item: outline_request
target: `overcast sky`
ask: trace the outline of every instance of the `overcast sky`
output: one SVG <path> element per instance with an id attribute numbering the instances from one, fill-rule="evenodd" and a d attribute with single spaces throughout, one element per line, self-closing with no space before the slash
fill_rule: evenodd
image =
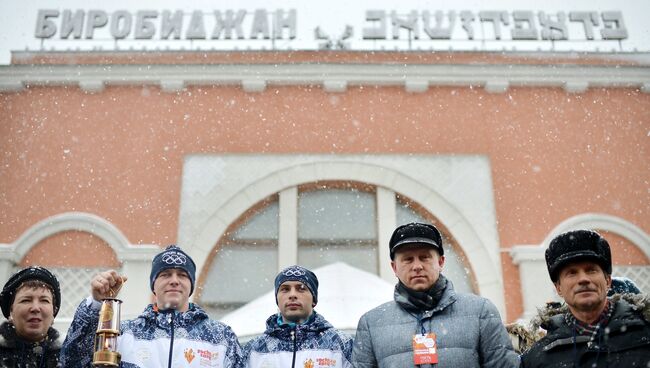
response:
<path id="1" fill-rule="evenodd" d="M 389 39 L 382 42 L 374 42 L 362 39 L 363 28 L 369 26 L 365 19 L 366 10 L 384 10 L 389 14 L 393 10 L 406 15 L 410 10 L 425 11 L 470 11 L 501 10 L 510 13 L 517 10 L 542 11 L 554 14 L 560 11 L 621 11 L 629 37 L 621 42 L 600 40 L 599 27 L 595 27 L 596 41 L 585 41 L 583 27 L 579 23 L 569 22 L 570 41 L 558 42 L 509 41 L 510 29 L 503 28 L 503 40 L 496 42 L 486 42 L 481 38 L 494 39 L 491 25 L 483 23 L 474 41 L 467 40 L 459 22 L 455 26 L 454 39 L 430 41 L 421 31 L 421 42 L 414 44 L 416 48 L 428 49 L 477 50 L 490 50 L 545 51 L 551 48 L 558 51 L 583 50 L 587 51 L 650 52 L 650 0 L 603 1 L 583 0 L 511 1 L 507 0 L 487 1 L 460 0 L 455 2 L 404 0 L 398 2 L 390 0 L 357 1 L 341 0 L 315 1 L 223 0 L 216 2 L 209 0 L 181 1 L 165 0 L 113 0 L 109 2 L 93 0 L 32 0 L 24 1 L 0 0 L 0 64 L 9 64 L 11 51 L 38 50 L 85 50 L 174 49 L 268 49 L 273 47 L 270 41 L 252 40 L 237 41 L 211 40 L 190 42 L 186 40 L 176 41 L 155 39 L 142 42 L 133 40 L 133 31 L 127 39 L 116 42 L 110 37 L 108 25 L 97 31 L 93 40 L 61 40 L 58 33 L 51 39 L 43 41 L 35 37 L 38 9 L 74 10 L 103 10 L 109 15 L 118 10 L 126 10 L 133 14 L 139 10 L 184 10 L 188 14 L 184 20 L 184 32 L 192 11 L 199 10 L 205 13 L 205 27 L 209 38 L 214 24 L 213 10 L 237 10 L 242 9 L 250 12 L 243 24 L 244 32 L 249 39 L 253 10 L 297 9 L 297 40 L 276 42 L 275 46 L 280 49 L 316 49 L 319 44 L 314 35 L 314 29 L 318 27 L 335 41 L 343 34 L 346 25 L 352 26 L 354 33 L 347 41 L 350 49 L 407 49 L 409 45 L 405 33 L 396 41 Z M 55 23 L 60 27 L 61 15 Z"/>

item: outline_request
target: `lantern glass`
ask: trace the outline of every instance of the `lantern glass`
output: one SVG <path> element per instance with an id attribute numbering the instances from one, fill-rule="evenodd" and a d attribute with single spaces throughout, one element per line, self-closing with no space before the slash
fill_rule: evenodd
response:
<path id="1" fill-rule="evenodd" d="M 121 300 L 111 298 L 103 300 L 99 315 L 99 320 L 95 337 L 95 342 L 93 360 L 93 367 L 120 367 L 121 356 L 117 348 L 117 341 L 120 331 L 120 316 Z"/>

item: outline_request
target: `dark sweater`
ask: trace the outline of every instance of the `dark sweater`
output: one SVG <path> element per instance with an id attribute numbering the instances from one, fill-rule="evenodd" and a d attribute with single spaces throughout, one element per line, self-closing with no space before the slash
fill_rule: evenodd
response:
<path id="1" fill-rule="evenodd" d="M 61 344 L 58 340 L 59 335 L 58 331 L 51 327 L 49 328 L 46 339 L 41 342 L 35 343 L 24 340 L 17 335 L 13 323 L 6 321 L 0 325 L 0 367 L 25 368 L 49 368 L 60 367 L 59 363 L 59 353 L 61 348 Z"/>

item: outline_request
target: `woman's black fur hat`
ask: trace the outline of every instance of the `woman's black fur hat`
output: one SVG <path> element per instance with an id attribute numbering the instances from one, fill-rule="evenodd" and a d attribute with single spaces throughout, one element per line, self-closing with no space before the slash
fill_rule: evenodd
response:
<path id="1" fill-rule="evenodd" d="M 55 275 L 45 268 L 37 266 L 31 266 L 23 269 L 11 276 L 4 286 L 2 292 L 0 292 L 0 307 L 5 318 L 9 318 L 12 304 L 17 290 L 24 281 L 35 280 L 41 281 L 51 287 L 53 293 L 54 301 L 53 315 L 56 316 L 60 308 L 61 300 L 60 285 Z"/>

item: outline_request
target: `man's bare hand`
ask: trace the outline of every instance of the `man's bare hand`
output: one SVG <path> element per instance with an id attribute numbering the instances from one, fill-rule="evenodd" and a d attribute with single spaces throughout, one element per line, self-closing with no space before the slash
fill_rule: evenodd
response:
<path id="1" fill-rule="evenodd" d="M 99 273 L 92 278 L 91 283 L 91 290 L 93 298 L 98 301 L 108 298 L 116 298 L 123 284 L 127 281 L 127 275 L 120 275 L 114 270 L 109 270 L 104 272 Z"/>

